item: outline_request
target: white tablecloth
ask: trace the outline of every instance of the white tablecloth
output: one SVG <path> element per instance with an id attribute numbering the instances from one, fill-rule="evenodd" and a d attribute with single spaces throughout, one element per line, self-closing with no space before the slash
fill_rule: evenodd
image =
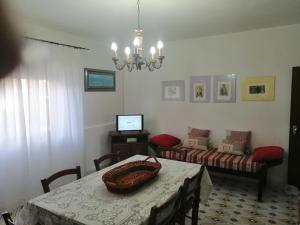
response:
<path id="1" fill-rule="evenodd" d="M 99 171 L 68 184 L 53 190 L 29 201 L 17 216 L 16 221 L 16 225 L 35 225 L 38 221 L 46 225 L 61 224 L 112 225 L 130 224 L 135 225 L 145 223 L 150 215 L 150 209 L 155 205 L 160 205 L 166 201 L 172 194 L 176 193 L 186 177 L 193 177 L 200 169 L 201 165 L 164 159 L 158 159 L 162 166 L 161 170 L 156 178 L 140 188 L 129 194 L 115 194 L 108 191 L 101 178 L 104 173 L 113 168 L 127 162 L 138 160 L 144 160 L 146 156 L 136 155 L 132 157 Z M 201 203 L 206 202 L 212 187 L 212 182 L 206 169 L 201 182 Z"/>

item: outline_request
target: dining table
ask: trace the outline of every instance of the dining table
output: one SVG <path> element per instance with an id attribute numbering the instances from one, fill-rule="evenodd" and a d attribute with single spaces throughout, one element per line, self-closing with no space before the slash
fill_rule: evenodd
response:
<path id="1" fill-rule="evenodd" d="M 49 225 L 63 224 L 66 225 L 97 225 L 101 224 L 106 225 L 122 225 L 126 224 L 130 225 L 147 224 L 151 209 L 155 205 L 159 206 L 165 202 L 175 193 L 176 193 L 186 178 L 190 178 L 198 173 L 202 165 L 160 158 L 156 159 L 161 163 L 161 169 L 156 177 L 139 188 L 129 193 L 122 194 L 109 192 L 102 180 L 103 174 L 112 169 L 125 163 L 141 160 L 145 160 L 147 156 L 135 155 L 127 159 L 93 173 L 75 181 L 52 190 L 48 193 L 39 196 L 27 202 L 22 209 L 17 215 L 15 221 L 16 225 L 34 225 L 38 224 Z M 206 203 L 213 186 L 208 171 L 205 168 L 201 181 L 200 204 Z"/>

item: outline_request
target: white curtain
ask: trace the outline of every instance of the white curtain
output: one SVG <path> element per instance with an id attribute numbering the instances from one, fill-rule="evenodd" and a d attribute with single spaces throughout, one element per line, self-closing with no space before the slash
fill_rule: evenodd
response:
<path id="1" fill-rule="evenodd" d="M 81 51 L 75 49 L 36 42 L 31 42 L 26 52 L 27 62 L 6 78 L 0 81 L 0 210 L 13 208 L 29 199 L 42 193 L 40 179 L 48 176 L 52 173 L 62 169 L 70 168 L 80 165 L 84 169 L 83 136 L 83 121 L 82 86 L 83 68 L 80 62 Z"/>

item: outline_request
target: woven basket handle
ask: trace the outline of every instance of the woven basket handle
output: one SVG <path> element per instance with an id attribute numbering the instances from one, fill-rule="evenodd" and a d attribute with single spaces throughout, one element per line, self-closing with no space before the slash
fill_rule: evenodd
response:
<path id="1" fill-rule="evenodd" d="M 151 156 L 147 157 L 144 161 L 148 161 L 147 160 L 152 158 L 157 162 L 155 163 L 159 163 L 159 162 L 156 157 Z"/>

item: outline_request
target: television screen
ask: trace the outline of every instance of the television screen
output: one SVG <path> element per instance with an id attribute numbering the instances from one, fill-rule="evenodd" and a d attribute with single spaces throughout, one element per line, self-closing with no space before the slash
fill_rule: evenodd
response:
<path id="1" fill-rule="evenodd" d="M 143 115 L 139 114 L 137 115 L 117 115 L 116 118 L 116 127 L 117 131 L 142 131 L 143 129 Z"/>

